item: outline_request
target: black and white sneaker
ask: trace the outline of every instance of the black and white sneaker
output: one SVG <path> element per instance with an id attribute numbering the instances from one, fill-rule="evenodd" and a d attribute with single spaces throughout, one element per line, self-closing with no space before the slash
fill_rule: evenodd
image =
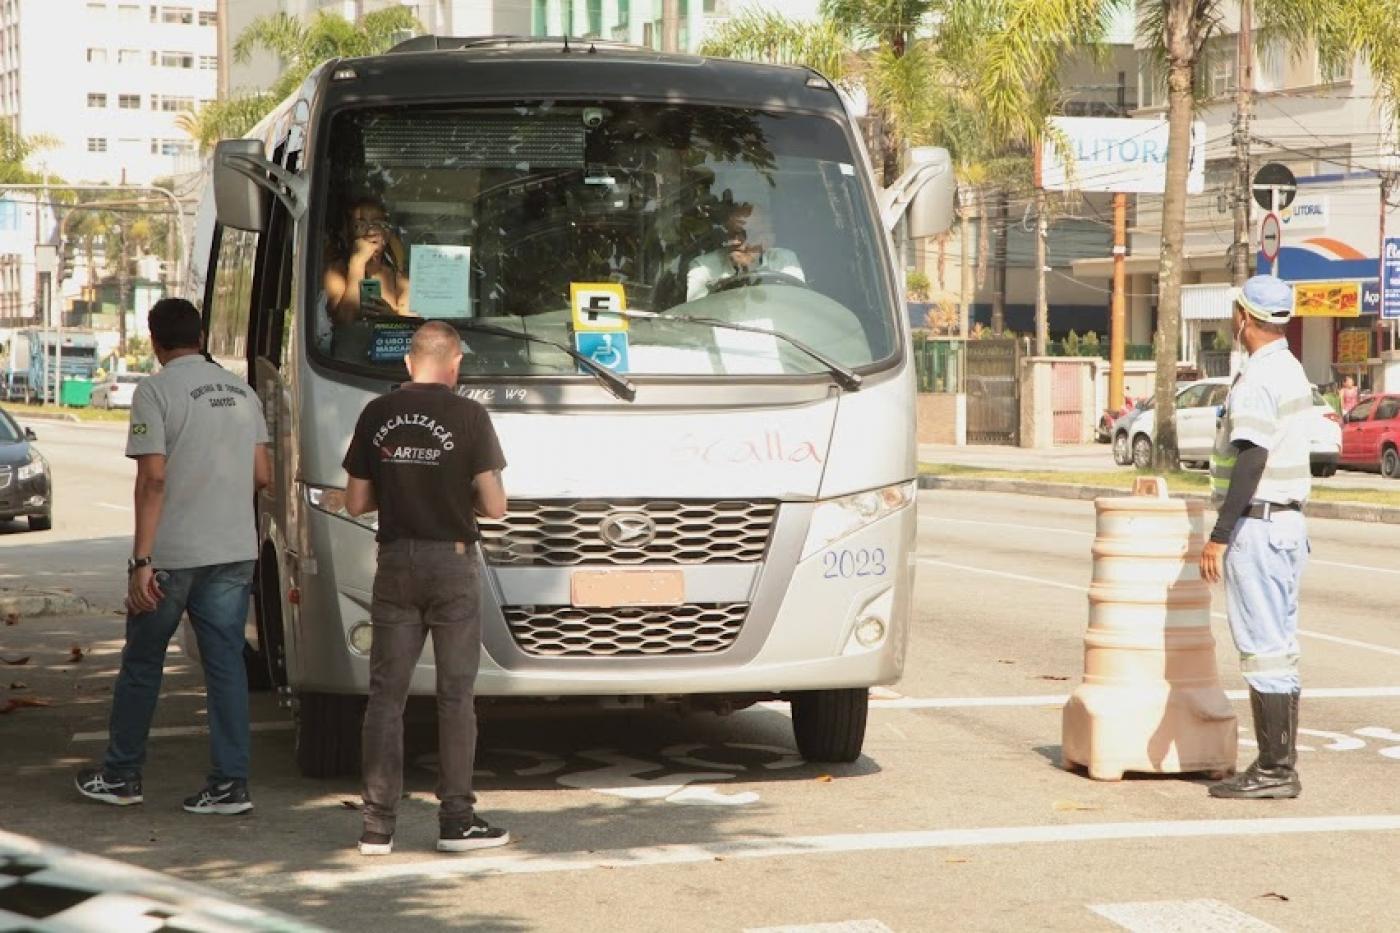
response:
<path id="1" fill-rule="evenodd" d="M 246 780 L 235 779 L 224 782 L 212 782 L 196 794 L 184 800 L 183 808 L 188 812 L 202 814 L 235 815 L 245 813 L 254 808 L 247 787 Z"/>
<path id="2" fill-rule="evenodd" d="M 478 816 L 469 823 L 464 820 L 448 820 L 440 823 L 440 834 L 436 849 L 446 852 L 461 852 L 507 845 L 510 841 L 509 833 L 504 829 L 490 826 L 487 822 Z"/>
<path id="3" fill-rule="evenodd" d="M 384 856 L 392 853 L 393 845 L 393 835 L 364 830 L 358 842 L 358 851 L 363 856 Z"/>
<path id="4" fill-rule="evenodd" d="M 102 769 L 83 769 L 75 776 L 75 786 L 81 794 L 91 799 L 118 806 L 128 806 L 143 803 L 142 785 L 139 777 L 124 778 L 106 772 Z"/>

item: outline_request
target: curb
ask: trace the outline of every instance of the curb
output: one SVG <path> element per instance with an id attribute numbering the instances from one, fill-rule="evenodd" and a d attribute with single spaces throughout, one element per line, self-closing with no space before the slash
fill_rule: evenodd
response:
<path id="1" fill-rule="evenodd" d="M 81 423 L 82 419 L 74 414 L 41 412 L 30 413 L 21 409 L 13 409 L 9 412 L 18 420 L 26 420 L 49 421 L 73 423 Z"/>
<path id="2" fill-rule="evenodd" d="M 1113 487 L 1085 486 L 1024 480 L 925 475 L 918 476 L 919 489 L 936 489 L 990 492 L 1087 501 L 1106 496 L 1127 496 L 1126 489 Z M 1400 507 L 1378 506 L 1355 503 L 1309 501 L 1304 510 L 1307 516 L 1316 518 L 1387 524 L 1400 524 Z M 1209 503 L 1209 495 L 1192 493 L 1172 493 L 1172 498 Z"/>
<path id="3" fill-rule="evenodd" d="M 92 612 L 92 607 L 85 599 L 66 592 L 39 590 L 0 590 L 0 616 L 17 615 L 21 618 L 32 617 L 86 614 Z"/>

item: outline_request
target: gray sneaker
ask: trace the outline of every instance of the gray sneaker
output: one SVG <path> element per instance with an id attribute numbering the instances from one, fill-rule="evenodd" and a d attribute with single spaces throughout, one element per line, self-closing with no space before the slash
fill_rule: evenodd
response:
<path id="1" fill-rule="evenodd" d="M 99 769 L 82 769 L 75 777 L 75 785 L 78 791 L 86 797 L 116 806 L 128 806 L 143 803 L 142 783 L 139 776 L 123 777 Z"/>

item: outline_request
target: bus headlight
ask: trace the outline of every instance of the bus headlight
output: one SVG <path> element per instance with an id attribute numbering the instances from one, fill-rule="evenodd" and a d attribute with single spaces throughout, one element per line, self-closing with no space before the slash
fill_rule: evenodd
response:
<path id="1" fill-rule="evenodd" d="M 914 502 L 917 488 L 917 481 L 907 481 L 878 489 L 816 502 L 802 555 L 804 560 L 839 540 L 850 535 L 871 524 L 890 515 Z"/>
<path id="2" fill-rule="evenodd" d="M 337 487 L 329 487 L 306 484 L 308 504 L 317 510 L 360 525 L 375 531 L 378 530 L 377 512 L 371 512 L 358 516 L 351 516 L 345 508 L 345 490 Z"/>
<path id="3" fill-rule="evenodd" d="M 351 627 L 348 634 L 348 642 L 353 651 L 361 655 L 369 655 L 372 647 L 373 634 L 372 625 L 365 622 L 359 622 Z"/>

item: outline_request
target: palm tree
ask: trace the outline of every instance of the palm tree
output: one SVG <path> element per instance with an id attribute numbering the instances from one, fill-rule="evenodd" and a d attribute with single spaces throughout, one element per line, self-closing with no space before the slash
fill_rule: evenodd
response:
<path id="1" fill-rule="evenodd" d="M 25 137 L 19 134 L 11 121 L 0 120 L 0 183 L 23 184 L 43 183 L 46 176 L 28 169 L 26 162 L 37 153 L 55 146 L 58 142 L 53 137 L 42 135 Z M 61 181 L 56 176 L 48 175 L 47 180 L 51 182 Z"/>
<path id="2" fill-rule="evenodd" d="M 859 47 L 867 50 L 866 86 L 878 128 L 877 149 L 884 184 L 889 185 L 898 177 L 902 144 L 912 139 L 916 129 L 927 123 L 927 103 L 932 92 L 931 79 L 937 74 L 931 44 L 920 37 L 928 35 L 933 19 L 946 15 L 948 8 L 959 5 L 945 0 L 822 0 L 821 13 L 840 31 L 852 37 Z"/>
<path id="3" fill-rule="evenodd" d="M 731 19 L 705 41 L 700 50 L 702 54 L 782 64 L 801 64 L 845 86 L 863 85 L 870 102 L 875 125 L 875 160 L 887 185 L 898 176 L 902 144 L 911 141 L 918 128 L 925 125 L 934 67 L 928 40 L 920 37 L 933 13 L 943 5 L 941 0 L 823 0 L 822 17 L 815 21 L 790 19 L 772 11 L 751 9 Z"/>
<path id="4" fill-rule="evenodd" d="M 277 103 L 294 93 L 315 68 L 329 59 L 360 57 L 382 53 L 391 47 L 402 33 L 421 31 L 423 27 L 407 7 L 395 6 L 364 15 L 357 23 L 332 12 L 320 11 L 307 23 L 284 12 L 254 19 L 240 34 L 232 47 L 236 61 L 246 62 L 256 50 L 265 50 L 279 56 L 284 71 L 268 91 L 243 94 L 207 104 L 196 113 L 180 117 L 180 127 L 198 142 L 202 151 L 209 151 L 219 139 L 242 136 L 275 107 Z"/>

